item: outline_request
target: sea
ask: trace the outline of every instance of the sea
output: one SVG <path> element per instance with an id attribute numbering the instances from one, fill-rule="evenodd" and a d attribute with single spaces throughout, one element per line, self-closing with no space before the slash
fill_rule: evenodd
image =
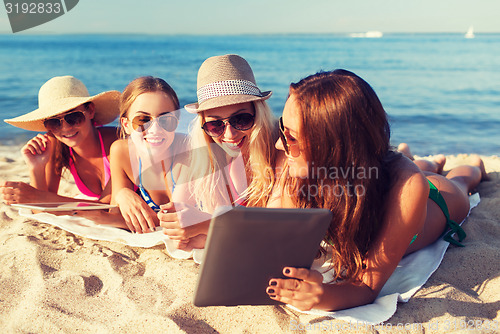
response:
<path id="1" fill-rule="evenodd" d="M 241 35 L 222 36 L 164 35 L 42 35 L 8 34 L 0 35 L 0 116 L 2 120 L 20 115 L 36 109 L 38 104 L 37 95 L 41 85 L 53 76 L 72 75 L 84 82 L 92 95 L 108 90 L 122 90 L 134 78 L 145 75 L 161 77 L 171 84 L 179 96 L 182 106 L 196 101 L 196 81 L 198 68 L 205 59 L 212 56 L 233 53 L 241 55 L 250 63 L 260 89 L 273 91 L 273 95 L 268 101 L 276 116 L 281 115 L 288 93 L 289 84 L 318 71 L 340 68 L 350 70 L 365 79 L 376 91 L 390 119 L 392 145 L 407 142 L 415 155 L 475 153 L 486 155 L 500 155 L 500 34 L 478 34 L 472 39 L 466 39 L 463 34 L 454 33 L 424 34 L 385 34 L 379 38 L 361 38 L 343 34 Z M 0 122 L 0 145 L 19 145 L 37 134 Z M 192 115 L 183 113 L 178 131 L 187 132 Z"/>

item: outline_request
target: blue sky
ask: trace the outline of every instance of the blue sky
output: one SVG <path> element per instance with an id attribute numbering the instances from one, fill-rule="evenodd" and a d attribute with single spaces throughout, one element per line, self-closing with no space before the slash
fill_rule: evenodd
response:
<path id="1" fill-rule="evenodd" d="M 470 25 L 474 26 L 476 32 L 500 32 L 500 0 L 330 0 L 312 0 L 308 2 L 292 0 L 260 0 L 246 1 L 224 0 L 147 0 L 140 2 L 136 0 L 80 0 L 76 7 L 66 14 L 52 21 L 26 31 L 26 33 L 141 33 L 164 34 L 233 34 L 292 33 L 339 33 L 378 30 L 384 32 L 465 32 Z M 0 32 L 8 33 L 12 30 L 4 7 L 0 11 Z"/>

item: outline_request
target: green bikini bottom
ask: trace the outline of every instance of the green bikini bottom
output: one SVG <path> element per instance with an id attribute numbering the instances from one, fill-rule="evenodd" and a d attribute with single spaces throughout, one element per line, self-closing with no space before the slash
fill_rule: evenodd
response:
<path id="1" fill-rule="evenodd" d="M 461 242 L 466 236 L 466 234 L 462 227 L 454 221 L 450 219 L 448 208 L 446 203 L 443 197 L 437 188 L 433 184 L 429 179 L 428 181 L 430 188 L 429 194 L 428 198 L 432 200 L 439 206 L 443 213 L 446 219 L 446 223 L 450 229 L 449 231 L 445 233 L 443 239 L 448 242 L 456 246 L 465 247 Z M 458 237 L 458 241 L 452 237 L 455 232 Z M 411 244 L 417 239 L 418 234 L 413 237 Z"/>

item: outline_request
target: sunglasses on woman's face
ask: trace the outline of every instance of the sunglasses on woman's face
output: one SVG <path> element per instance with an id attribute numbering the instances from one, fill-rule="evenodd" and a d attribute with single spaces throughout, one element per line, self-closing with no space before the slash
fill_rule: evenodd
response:
<path id="1" fill-rule="evenodd" d="M 255 115 L 250 113 L 239 113 L 241 114 L 234 115 L 228 118 L 211 121 L 205 122 L 202 127 L 206 134 L 211 137 L 219 137 L 225 132 L 226 126 L 228 123 L 235 129 L 241 131 L 245 131 L 250 129 L 254 124 L 255 119 Z"/>
<path id="2" fill-rule="evenodd" d="M 300 154 L 300 148 L 298 143 L 290 144 L 289 145 L 288 141 L 286 137 L 285 130 L 283 123 L 282 117 L 281 116 L 279 120 L 280 138 L 283 144 L 283 146 L 287 155 L 291 155 L 293 157 L 298 157 Z"/>
<path id="3" fill-rule="evenodd" d="M 58 117 L 51 118 L 44 120 L 44 125 L 46 129 L 52 132 L 56 132 L 62 129 L 63 124 L 63 120 L 70 126 L 77 126 L 81 124 L 85 121 L 85 115 L 83 111 L 77 111 L 71 112 L 62 116 Z"/>
<path id="4" fill-rule="evenodd" d="M 155 117 L 148 115 L 141 115 L 135 116 L 132 120 L 132 126 L 134 130 L 139 132 L 143 132 L 149 129 L 153 124 L 155 119 L 159 126 L 168 132 L 174 132 L 178 125 L 179 120 L 177 118 L 173 113 L 169 113 Z"/>

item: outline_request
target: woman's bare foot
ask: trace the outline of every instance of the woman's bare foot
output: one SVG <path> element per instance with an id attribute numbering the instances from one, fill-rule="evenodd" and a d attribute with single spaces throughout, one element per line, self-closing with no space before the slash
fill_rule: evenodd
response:
<path id="1" fill-rule="evenodd" d="M 442 174 L 444 166 L 446 162 L 446 157 L 442 154 L 435 156 L 432 161 L 428 160 L 420 159 L 415 160 L 415 159 L 410 149 L 408 144 L 404 143 L 398 144 L 398 151 L 411 160 L 423 171 L 430 172 L 438 174 Z"/>
<path id="2" fill-rule="evenodd" d="M 470 160 L 470 165 L 478 167 L 481 171 L 481 181 L 489 181 L 490 179 L 485 169 L 484 163 L 481 158 L 477 155 L 471 155 Z"/>
<path id="3" fill-rule="evenodd" d="M 437 169 L 436 173 L 440 175 L 443 171 L 444 166 L 446 163 L 446 158 L 443 154 L 439 154 L 433 158 L 433 162 L 437 165 Z"/>
<path id="4" fill-rule="evenodd" d="M 411 152 L 408 144 L 404 143 L 400 143 L 398 146 L 397 150 L 402 153 L 402 154 L 408 158 L 413 161 L 414 159 L 414 158 Z"/>

